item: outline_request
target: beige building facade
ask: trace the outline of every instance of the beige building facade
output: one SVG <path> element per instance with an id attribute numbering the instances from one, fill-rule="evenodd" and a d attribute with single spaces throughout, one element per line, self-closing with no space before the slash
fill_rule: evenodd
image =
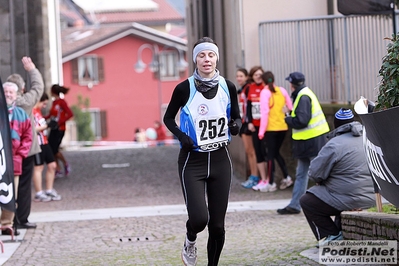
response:
<path id="1" fill-rule="evenodd" d="M 248 69 L 252 66 L 260 64 L 259 51 L 259 23 L 266 21 L 309 18 L 334 14 L 338 14 L 336 0 L 245 0 L 206 0 L 200 1 L 186 0 L 186 6 L 188 37 L 188 50 L 192 49 L 193 44 L 199 37 L 208 36 L 214 39 L 220 47 L 221 52 L 219 66 L 221 73 L 229 79 L 234 81 L 235 73 L 237 67 L 244 67 Z"/>

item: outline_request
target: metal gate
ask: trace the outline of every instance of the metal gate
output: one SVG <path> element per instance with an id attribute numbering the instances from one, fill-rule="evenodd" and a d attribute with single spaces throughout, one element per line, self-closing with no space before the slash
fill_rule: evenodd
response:
<path id="1" fill-rule="evenodd" d="M 326 16 L 309 19 L 274 21 L 267 21 L 259 23 L 260 61 L 264 69 L 272 71 L 276 79 L 276 84 L 285 87 L 289 92 L 289 83 L 283 79 L 290 73 L 294 71 L 299 71 L 305 74 L 307 84 L 316 94 L 322 103 L 353 103 L 363 96 L 372 100 L 376 100 L 378 84 L 380 80 L 379 75 L 382 59 L 386 52 L 386 47 L 389 42 L 383 38 L 391 38 L 393 33 L 392 17 L 379 15 L 377 16 Z"/>

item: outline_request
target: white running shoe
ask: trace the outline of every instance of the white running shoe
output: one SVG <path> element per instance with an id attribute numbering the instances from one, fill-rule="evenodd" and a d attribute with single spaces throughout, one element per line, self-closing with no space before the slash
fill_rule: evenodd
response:
<path id="1" fill-rule="evenodd" d="M 59 195 L 55 189 L 51 189 L 53 190 L 46 192 L 47 197 L 51 198 L 49 199 L 53 201 L 57 201 L 61 200 L 61 195 Z"/>
<path id="2" fill-rule="evenodd" d="M 261 192 L 272 192 L 277 190 L 277 186 L 276 183 L 270 184 L 268 182 L 267 186 L 259 190 Z"/>
<path id="3" fill-rule="evenodd" d="M 268 186 L 268 182 L 261 180 L 257 185 L 252 187 L 252 189 L 256 191 L 261 191 L 259 190 L 263 189 Z"/>
<path id="4" fill-rule="evenodd" d="M 188 244 L 187 246 L 185 242 L 183 249 L 182 250 L 181 257 L 183 262 L 185 266 L 195 266 L 197 262 L 197 248 L 195 244 Z"/>
<path id="5" fill-rule="evenodd" d="M 277 186 L 276 183 L 271 184 L 269 183 L 268 182 L 267 186 L 262 189 L 260 189 L 260 192 L 273 192 L 277 190 Z"/>
<path id="6" fill-rule="evenodd" d="M 280 190 L 283 190 L 289 187 L 293 184 L 292 178 L 289 176 L 286 177 L 288 178 L 285 178 L 281 181 L 280 186 Z"/>
<path id="7" fill-rule="evenodd" d="M 34 198 L 34 201 L 39 202 L 47 202 L 51 201 L 51 198 L 44 193 L 39 193 L 41 194 L 36 194 Z"/>

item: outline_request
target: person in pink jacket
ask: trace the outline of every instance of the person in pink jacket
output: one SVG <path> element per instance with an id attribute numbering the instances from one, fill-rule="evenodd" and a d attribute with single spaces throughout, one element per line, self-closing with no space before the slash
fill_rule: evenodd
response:
<path id="1" fill-rule="evenodd" d="M 258 137 L 266 143 L 267 152 L 268 186 L 260 192 L 271 192 L 277 190 L 277 186 L 274 180 L 275 165 L 274 160 L 276 160 L 282 171 L 284 178 L 281 182 L 280 189 L 284 189 L 294 184 L 288 173 L 284 158 L 281 155 L 279 151 L 285 138 L 288 128 L 287 124 L 285 122 L 285 115 L 292 110 L 292 102 L 290 97 L 285 89 L 274 84 L 275 79 L 273 73 L 269 71 L 262 74 L 262 80 L 266 85 L 260 94 L 260 108 L 261 116 Z"/>

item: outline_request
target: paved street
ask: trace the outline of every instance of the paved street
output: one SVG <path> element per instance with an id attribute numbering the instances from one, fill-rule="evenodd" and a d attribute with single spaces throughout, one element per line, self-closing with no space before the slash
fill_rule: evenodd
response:
<path id="1" fill-rule="evenodd" d="M 178 146 L 165 146 L 159 147 L 116 149 L 97 149 L 89 148 L 65 151 L 64 154 L 70 163 L 72 171 L 69 177 L 57 179 L 54 187 L 63 197 L 62 201 L 43 203 L 33 202 L 30 221 L 39 223 L 36 230 L 22 230 L 23 236 L 19 238 L 20 244 L 12 255 L 3 265 L 9 266 L 14 265 L 181 265 L 180 252 L 184 240 L 186 216 L 177 171 Z M 261 193 L 241 188 L 239 179 L 235 177 L 232 184 L 229 209 L 226 220 L 226 242 L 219 265 L 319 265 L 315 261 L 300 255 L 302 251 L 312 248 L 316 243 L 303 215 L 283 216 L 277 215 L 275 210 L 286 205 L 291 195 L 291 189 L 269 193 Z M 206 265 L 206 244 L 207 232 L 205 231 L 198 236 L 198 265 Z M 5 242 L 5 249 L 12 245 Z"/>

